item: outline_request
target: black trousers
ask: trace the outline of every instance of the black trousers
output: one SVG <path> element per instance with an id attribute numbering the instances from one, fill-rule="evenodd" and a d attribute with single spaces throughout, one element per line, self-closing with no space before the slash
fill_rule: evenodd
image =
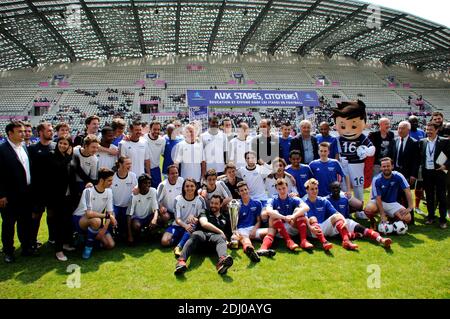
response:
<path id="1" fill-rule="evenodd" d="M 55 199 L 54 203 L 49 206 L 47 210 L 47 216 L 50 218 L 47 218 L 48 227 L 53 230 L 53 238 L 55 241 L 55 252 L 59 252 L 62 251 L 63 244 L 72 244 L 73 235 L 72 218 L 72 214 L 74 210 L 74 206 L 72 198 L 69 196 L 65 196 L 62 198 Z"/>
<path id="2" fill-rule="evenodd" d="M 31 206 L 29 206 L 25 203 L 20 204 L 14 204 L 8 203 L 6 207 L 1 210 L 2 224 L 2 235 L 1 235 L 3 247 L 3 252 L 6 254 L 13 254 L 15 249 L 14 244 L 15 225 L 17 224 L 18 237 L 21 244 L 22 251 L 28 251 L 31 247 L 31 226 L 32 222 L 31 217 Z"/>
<path id="3" fill-rule="evenodd" d="M 209 232 L 199 231 L 194 231 L 191 236 L 184 246 L 182 251 L 181 256 L 186 261 L 192 253 L 200 244 L 208 244 L 211 246 L 215 247 L 218 257 L 225 256 L 227 255 L 227 246 L 226 241 L 221 235 Z"/>
<path id="4" fill-rule="evenodd" d="M 441 171 L 423 169 L 424 188 L 426 196 L 428 215 L 429 219 L 435 219 L 435 210 L 438 205 L 440 217 L 439 219 L 441 223 L 446 221 L 446 174 Z"/>

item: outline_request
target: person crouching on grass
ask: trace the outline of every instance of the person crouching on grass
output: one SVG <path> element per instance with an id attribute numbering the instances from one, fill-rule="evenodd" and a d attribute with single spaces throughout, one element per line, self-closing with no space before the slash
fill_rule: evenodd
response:
<path id="1" fill-rule="evenodd" d="M 117 223 L 113 211 L 113 197 L 111 188 L 114 172 L 106 168 L 101 168 L 98 172 L 98 181 L 94 187 L 84 189 L 78 206 L 73 215 L 73 219 L 75 230 L 79 233 L 87 233 L 87 241 L 82 255 L 83 259 L 89 259 L 96 240 L 100 241 L 104 248 L 109 249 L 114 248 L 115 244 L 111 234 L 108 230 L 109 226 L 116 227 Z"/>
<path id="2" fill-rule="evenodd" d="M 182 194 L 177 196 L 175 199 L 175 220 L 172 225 L 167 228 L 161 240 L 162 246 L 167 247 L 176 244 L 174 251 L 176 257 L 179 257 L 184 245 L 195 230 L 200 214 L 204 212 L 206 208 L 206 204 L 202 197 L 198 195 L 197 181 L 192 178 L 186 178 L 183 183 L 182 190 Z"/>
<path id="3" fill-rule="evenodd" d="M 128 242 L 130 245 L 134 243 L 135 238 L 139 236 L 142 229 L 146 227 L 153 229 L 158 225 L 164 225 L 164 221 L 162 221 L 159 215 L 156 189 L 151 187 L 151 177 L 147 174 L 142 174 L 138 179 L 139 194 L 132 196 L 131 207 L 127 215 L 128 235 Z"/>
<path id="4" fill-rule="evenodd" d="M 264 238 L 263 242 L 260 248 L 257 252 L 259 256 L 273 256 L 273 252 L 270 248 L 277 233 L 284 239 L 289 250 L 295 251 L 300 247 L 291 239 L 291 235 L 300 234 L 300 246 L 304 249 L 308 249 L 312 248 L 312 244 L 307 241 L 307 213 L 310 209 L 299 197 L 289 197 L 289 191 L 288 184 L 285 179 L 279 178 L 276 183 L 276 187 L 278 194 L 269 200 L 262 214 L 263 221 L 269 217 L 269 228 L 268 233 Z"/>
<path id="5" fill-rule="evenodd" d="M 228 215 L 221 214 L 221 209 L 223 198 L 219 195 L 213 195 L 210 202 L 210 210 L 207 212 L 203 211 L 199 217 L 200 229 L 194 232 L 184 246 L 180 256 L 177 261 L 175 270 L 175 274 L 179 275 L 183 273 L 187 270 L 186 262 L 191 254 L 200 244 L 203 245 L 207 244 L 211 247 L 214 247 L 219 258 L 216 268 L 219 274 L 224 275 L 233 263 L 233 258 L 227 254 L 227 240 L 232 232 Z"/>

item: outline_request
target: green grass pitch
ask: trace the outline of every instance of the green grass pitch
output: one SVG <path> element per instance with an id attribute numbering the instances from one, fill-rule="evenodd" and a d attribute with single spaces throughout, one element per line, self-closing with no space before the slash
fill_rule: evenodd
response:
<path id="1" fill-rule="evenodd" d="M 55 260 L 53 248 L 47 243 L 41 248 L 41 257 L 18 257 L 16 263 L 8 265 L 2 264 L 0 268 L 0 298 L 212 298 L 450 298 L 450 247 L 449 230 L 440 230 L 437 225 L 424 226 L 422 216 L 417 216 L 415 226 L 411 226 L 406 236 L 392 236 L 394 242 L 390 252 L 366 239 L 356 241 L 360 247 L 358 252 L 344 250 L 340 245 L 340 239 L 332 239 L 334 246 L 331 254 L 325 254 L 317 241 L 312 242 L 317 246 L 312 252 L 301 251 L 296 253 L 288 251 L 280 239 L 274 244 L 278 254 L 272 259 L 264 257 L 259 264 L 252 263 L 241 249 L 230 252 L 235 261 L 226 276 L 217 275 L 215 268 L 216 261 L 215 252 L 196 254 L 189 260 L 187 273 L 178 279 L 173 273 L 176 260 L 171 249 L 161 247 L 158 241 L 144 242 L 131 248 L 119 243 L 113 251 L 94 250 L 92 258 L 87 261 L 81 259 L 81 252 L 66 253 L 70 261 L 62 263 Z M 77 275 L 67 272 L 68 265 L 79 265 L 79 288 L 69 288 L 67 281 Z M 47 229 L 44 215 L 38 239 L 47 242 Z M 374 268 L 379 269 L 379 288 L 373 287 Z M 16 238 L 16 247 L 20 246 Z"/>

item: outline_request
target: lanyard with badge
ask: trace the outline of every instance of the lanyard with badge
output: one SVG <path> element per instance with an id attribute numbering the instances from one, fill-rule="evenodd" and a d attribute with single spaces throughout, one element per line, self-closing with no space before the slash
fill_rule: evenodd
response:
<path id="1" fill-rule="evenodd" d="M 427 162 L 427 166 L 429 167 L 433 166 L 434 169 L 434 155 L 433 157 L 436 147 L 437 140 L 436 140 L 433 148 L 431 150 L 431 142 L 428 142 L 427 147 L 428 151 Z"/>

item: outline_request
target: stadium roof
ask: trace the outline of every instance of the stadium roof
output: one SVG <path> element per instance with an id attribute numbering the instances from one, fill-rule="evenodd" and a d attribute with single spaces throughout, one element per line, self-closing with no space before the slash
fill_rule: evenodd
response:
<path id="1" fill-rule="evenodd" d="M 331 56 L 335 54 L 349 56 L 359 59 L 370 58 L 379 59 L 387 64 L 406 63 L 415 65 L 420 69 L 436 69 L 447 72 L 450 66 L 450 29 L 412 15 L 381 7 L 380 15 L 368 4 L 357 1 L 339 0 L 292 0 L 278 1 L 238 0 L 159 1 L 127 0 L 1 0 L 0 5 L 0 69 L 24 68 L 55 63 L 118 57 L 136 58 L 146 56 L 222 54 L 264 52 L 275 54 L 279 52 L 295 52 L 301 55 L 321 53 Z"/>

